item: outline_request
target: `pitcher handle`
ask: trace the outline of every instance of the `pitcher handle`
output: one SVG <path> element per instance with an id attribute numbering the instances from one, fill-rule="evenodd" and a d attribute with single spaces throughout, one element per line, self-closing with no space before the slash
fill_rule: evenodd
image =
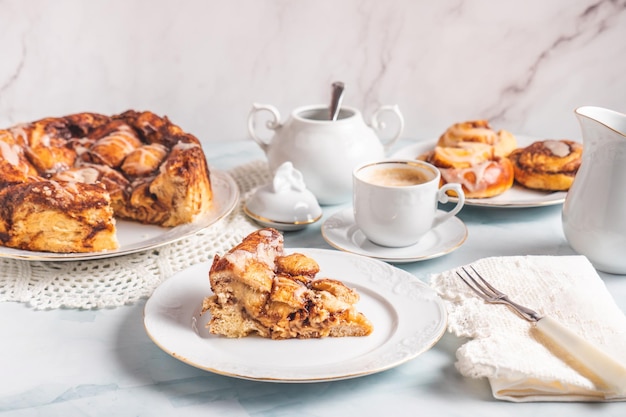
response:
<path id="1" fill-rule="evenodd" d="M 248 117 L 248 131 L 253 140 L 259 145 L 264 152 L 266 153 L 273 138 L 264 139 L 257 135 L 255 128 L 254 118 L 257 113 L 263 111 L 269 111 L 274 119 L 266 121 L 266 127 L 271 130 L 275 130 L 281 126 L 280 121 L 280 115 L 278 111 L 273 105 L 254 103 Z"/>
<path id="2" fill-rule="evenodd" d="M 379 135 L 379 139 L 383 145 L 385 152 L 395 143 L 402 133 L 404 129 L 404 119 L 399 109 L 398 105 L 385 105 L 378 108 L 372 117 L 371 124 L 372 128 L 376 131 L 382 131 L 386 127 L 384 122 L 379 120 L 380 116 L 383 112 L 390 112 L 394 114 L 398 119 L 399 125 L 397 131 L 393 136 L 386 140 L 383 140 Z"/>

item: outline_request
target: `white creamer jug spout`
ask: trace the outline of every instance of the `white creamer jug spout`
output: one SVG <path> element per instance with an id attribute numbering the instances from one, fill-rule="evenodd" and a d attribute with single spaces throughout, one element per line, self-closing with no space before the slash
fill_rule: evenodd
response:
<path id="1" fill-rule="evenodd" d="M 581 166 L 567 195 L 563 207 L 562 216 L 563 230 L 566 238 L 573 249 L 588 258 L 595 268 L 601 271 L 614 274 L 626 274 L 626 115 L 609 109 L 591 106 L 576 108 L 575 114 L 580 124 L 583 141 L 583 153 Z"/>
<path id="2" fill-rule="evenodd" d="M 590 130 L 600 129 L 600 133 L 607 129 L 612 130 L 616 132 L 619 138 L 626 139 L 626 115 L 616 111 L 600 107 L 592 106 L 584 106 L 576 109 L 575 113 L 581 126 L 583 133 L 583 138 L 585 139 L 585 133 Z"/>

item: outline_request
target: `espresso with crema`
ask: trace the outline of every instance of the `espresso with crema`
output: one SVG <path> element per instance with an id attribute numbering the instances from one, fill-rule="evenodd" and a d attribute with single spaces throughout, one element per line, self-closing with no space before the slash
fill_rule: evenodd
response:
<path id="1" fill-rule="evenodd" d="M 364 172 L 361 178 L 369 183 L 382 186 L 409 186 L 422 184 L 431 180 L 433 176 L 418 168 L 407 166 L 396 166 L 392 167 L 378 167 Z"/>

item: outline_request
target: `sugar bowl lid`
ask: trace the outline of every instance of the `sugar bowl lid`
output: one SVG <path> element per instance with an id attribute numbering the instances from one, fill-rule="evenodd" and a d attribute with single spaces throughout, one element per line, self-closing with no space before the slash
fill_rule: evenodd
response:
<path id="1" fill-rule="evenodd" d="M 318 221 L 322 216 L 322 210 L 315 196 L 306 187 L 301 172 L 294 168 L 292 163 L 288 161 L 281 164 L 277 169 L 273 179 L 270 183 L 256 188 L 246 200 L 243 207 L 244 213 L 261 225 L 275 228 L 279 230 L 288 231 L 301 229 Z"/>

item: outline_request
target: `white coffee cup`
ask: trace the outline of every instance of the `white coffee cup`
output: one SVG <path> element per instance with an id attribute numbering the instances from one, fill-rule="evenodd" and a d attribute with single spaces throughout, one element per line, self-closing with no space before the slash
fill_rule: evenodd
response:
<path id="1" fill-rule="evenodd" d="M 417 243 L 427 233 L 459 212 L 466 201 L 460 184 L 445 184 L 439 188 L 440 172 L 434 165 L 418 160 L 384 160 L 363 165 L 353 170 L 353 206 L 356 225 L 370 241 L 378 245 L 390 247 L 406 247 Z M 446 191 L 454 191 L 458 199 L 455 207 L 450 212 L 438 211 L 438 203 L 447 203 L 449 199 Z"/>

